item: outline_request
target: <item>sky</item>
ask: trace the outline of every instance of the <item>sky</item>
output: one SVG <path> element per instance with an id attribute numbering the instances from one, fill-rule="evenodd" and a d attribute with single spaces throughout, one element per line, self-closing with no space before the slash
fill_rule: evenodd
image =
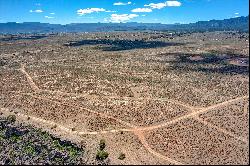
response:
<path id="1" fill-rule="evenodd" d="M 0 22 L 16 22 L 20 23 L 25 22 L 38 22 L 58 24 L 80 23 L 113 22 L 132 22 L 155 23 L 173 24 L 174 23 L 188 23 L 200 21 L 205 21 L 215 19 L 223 19 L 249 15 L 249 0 L 166 0 L 91 0 L 0 0 Z"/>

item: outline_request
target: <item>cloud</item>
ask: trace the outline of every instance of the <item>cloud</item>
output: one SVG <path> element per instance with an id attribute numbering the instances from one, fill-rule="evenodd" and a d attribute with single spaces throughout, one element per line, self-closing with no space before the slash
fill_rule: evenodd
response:
<path id="1" fill-rule="evenodd" d="M 239 15 L 239 13 L 234 13 L 235 15 Z"/>
<path id="2" fill-rule="evenodd" d="M 45 18 L 52 19 L 55 17 L 45 16 Z"/>
<path id="3" fill-rule="evenodd" d="M 77 10 L 77 14 L 81 16 L 83 15 L 92 13 L 97 12 L 116 12 L 114 11 L 107 10 L 103 8 L 88 8 L 86 9 L 81 9 Z"/>
<path id="4" fill-rule="evenodd" d="M 42 13 L 43 11 L 39 9 L 35 10 L 31 10 L 28 12 L 34 13 L 32 12 L 37 13 Z"/>
<path id="5" fill-rule="evenodd" d="M 138 8 L 131 10 L 131 12 L 152 12 L 152 9 L 148 8 Z"/>
<path id="6" fill-rule="evenodd" d="M 133 3 L 131 2 L 124 3 L 122 2 L 116 2 L 112 5 L 116 6 L 127 5 L 129 5 Z"/>
<path id="7" fill-rule="evenodd" d="M 110 20 L 112 22 L 116 22 L 116 23 L 128 21 L 129 20 L 137 17 L 140 15 L 134 14 L 119 14 L 121 15 L 117 14 L 112 14 Z"/>
<path id="8" fill-rule="evenodd" d="M 37 6 L 41 6 L 41 4 L 39 3 L 34 4 Z"/>
<path id="9" fill-rule="evenodd" d="M 182 5 L 181 2 L 177 1 L 165 1 L 167 2 L 159 3 L 151 3 L 147 5 L 143 5 L 146 7 L 151 7 L 153 9 L 161 9 L 167 7 L 167 6 L 172 7 L 178 7 Z"/>
<path id="10" fill-rule="evenodd" d="M 103 12 L 107 11 L 103 8 L 89 8 L 85 9 L 81 9 L 77 10 L 77 14 L 80 15 L 89 14 L 95 12 Z"/>
<path id="11" fill-rule="evenodd" d="M 54 15 L 56 13 L 51 13 L 49 14 Z"/>
<path id="12" fill-rule="evenodd" d="M 113 13 L 117 11 L 115 11 L 107 10 L 104 12 L 112 12 Z"/>
<path id="13" fill-rule="evenodd" d="M 160 3 L 154 4 L 156 3 L 151 3 L 147 5 L 143 5 L 146 7 L 151 7 L 153 9 L 161 9 L 167 6 L 166 5 L 165 3 Z"/>
<path id="14" fill-rule="evenodd" d="M 165 2 L 167 6 L 173 6 L 177 7 L 181 6 L 181 2 L 177 1 L 167 1 Z"/>

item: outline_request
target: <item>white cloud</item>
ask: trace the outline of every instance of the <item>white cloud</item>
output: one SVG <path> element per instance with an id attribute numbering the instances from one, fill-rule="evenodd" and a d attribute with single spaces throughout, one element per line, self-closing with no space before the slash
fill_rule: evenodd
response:
<path id="1" fill-rule="evenodd" d="M 112 22 L 116 22 L 116 23 L 128 21 L 129 20 L 139 16 L 140 15 L 134 14 L 119 14 L 121 15 L 117 14 L 112 14 L 110 20 Z"/>
<path id="2" fill-rule="evenodd" d="M 28 12 L 34 13 L 32 12 L 37 13 L 42 13 L 43 11 L 39 9 L 35 10 L 31 10 Z"/>
<path id="3" fill-rule="evenodd" d="M 45 16 L 45 18 L 52 19 L 55 17 Z"/>
<path id="4" fill-rule="evenodd" d="M 152 12 L 152 9 L 148 8 L 138 8 L 131 10 L 131 12 Z"/>
<path id="5" fill-rule="evenodd" d="M 156 3 L 151 3 L 147 5 L 145 5 L 143 6 L 150 7 L 153 9 L 161 9 L 167 6 L 166 5 L 165 3 L 160 3 L 154 4 Z"/>
<path id="6" fill-rule="evenodd" d="M 85 9 L 81 9 L 77 10 L 77 14 L 80 15 L 89 14 L 95 12 L 103 12 L 107 11 L 103 8 L 89 8 Z"/>
<path id="7" fill-rule="evenodd" d="M 173 6 L 177 7 L 181 6 L 181 2 L 177 1 L 167 1 L 165 2 L 167 6 Z"/>
<path id="8" fill-rule="evenodd" d="M 77 10 L 77 14 L 81 16 L 83 15 L 92 13 L 97 12 L 115 12 L 117 11 L 113 11 L 107 10 L 103 8 L 88 8 L 86 9 L 81 9 Z"/>
<path id="9" fill-rule="evenodd" d="M 113 13 L 117 11 L 115 11 L 107 10 L 104 12 L 112 12 Z"/>
<path id="10" fill-rule="evenodd" d="M 165 1 L 167 2 L 159 3 L 151 3 L 147 5 L 145 5 L 143 6 L 150 7 L 153 9 L 160 9 L 164 8 L 168 6 L 173 6 L 177 7 L 181 6 L 181 2 L 177 1 Z"/>
<path id="11" fill-rule="evenodd" d="M 54 15 L 56 13 L 51 13 L 49 14 Z"/>
<path id="12" fill-rule="evenodd" d="M 132 4 L 132 2 L 122 3 L 124 2 L 116 2 L 112 5 L 117 6 L 124 5 L 128 5 Z"/>
<path id="13" fill-rule="evenodd" d="M 239 15 L 239 13 L 234 13 L 235 15 Z"/>

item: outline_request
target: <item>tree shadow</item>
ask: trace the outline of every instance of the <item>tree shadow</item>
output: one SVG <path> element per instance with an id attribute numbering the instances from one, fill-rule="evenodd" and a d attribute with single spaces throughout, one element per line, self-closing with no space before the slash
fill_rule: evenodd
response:
<path id="1" fill-rule="evenodd" d="M 171 53 L 173 54 L 168 54 L 164 56 L 172 56 L 176 58 L 167 62 L 171 65 L 171 69 L 180 71 L 185 72 L 192 71 L 210 73 L 231 74 L 236 74 L 249 75 L 249 57 L 243 55 L 229 54 L 187 54 Z"/>
<path id="2" fill-rule="evenodd" d="M 41 39 L 49 36 L 45 35 L 33 35 L 31 36 L 13 36 L 2 38 L 0 38 L 0 41 L 10 41 L 25 40 L 34 40 Z"/>
<path id="3" fill-rule="evenodd" d="M 64 46 L 69 46 L 74 47 L 86 45 L 102 45 L 104 46 L 100 48 L 104 51 L 119 51 L 126 50 L 139 49 L 154 48 L 172 46 L 178 46 L 185 45 L 182 43 L 178 43 L 168 42 L 170 43 L 159 41 L 154 41 L 136 40 L 115 40 L 105 39 L 101 39 L 99 40 L 90 40 L 72 41 L 68 43 L 64 44 Z"/>

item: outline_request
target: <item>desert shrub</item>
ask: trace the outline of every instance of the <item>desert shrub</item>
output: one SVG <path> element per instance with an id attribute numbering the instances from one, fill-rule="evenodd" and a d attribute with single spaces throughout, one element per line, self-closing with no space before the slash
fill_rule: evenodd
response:
<path id="1" fill-rule="evenodd" d="M 14 123 L 16 120 L 16 116 L 14 115 L 9 115 L 7 118 L 7 122 L 10 123 Z"/>
<path id="2" fill-rule="evenodd" d="M 54 125 L 50 128 L 53 129 L 57 128 L 57 125 Z"/>
<path id="3" fill-rule="evenodd" d="M 68 146 L 67 149 L 69 151 L 69 155 L 72 157 L 73 157 L 77 156 L 78 152 L 76 148 L 72 146 Z"/>
<path id="4" fill-rule="evenodd" d="M 35 154 L 35 150 L 34 147 L 33 147 L 30 145 L 29 145 L 25 147 L 24 152 L 27 154 L 34 155 Z"/>
<path id="5" fill-rule="evenodd" d="M 97 160 L 105 160 L 107 157 L 108 159 L 109 153 L 103 150 L 101 150 L 97 152 L 96 157 Z"/>
<path id="6" fill-rule="evenodd" d="M 125 154 L 124 153 L 120 153 L 119 157 L 118 158 L 118 159 L 123 160 L 126 158 Z"/>
<path id="7" fill-rule="evenodd" d="M 14 132 L 10 138 L 11 141 L 13 142 L 17 142 L 21 140 L 21 136 L 20 136 L 16 134 Z"/>
<path id="8" fill-rule="evenodd" d="M 99 150 L 97 151 L 96 158 L 98 160 L 105 160 L 107 157 L 108 159 L 109 153 L 105 151 L 104 150 L 106 146 L 106 143 L 104 139 L 101 139 L 99 145 Z"/>
<path id="9" fill-rule="evenodd" d="M 53 143 L 54 147 L 55 147 L 59 150 L 63 150 L 65 148 L 60 144 L 59 140 L 54 140 Z"/>
<path id="10" fill-rule="evenodd" d="M 105 140 L 103 139 L 101 139 L 99 144 L 99 148 L 101 151 L 105 149 L 106 145 Z"/>

